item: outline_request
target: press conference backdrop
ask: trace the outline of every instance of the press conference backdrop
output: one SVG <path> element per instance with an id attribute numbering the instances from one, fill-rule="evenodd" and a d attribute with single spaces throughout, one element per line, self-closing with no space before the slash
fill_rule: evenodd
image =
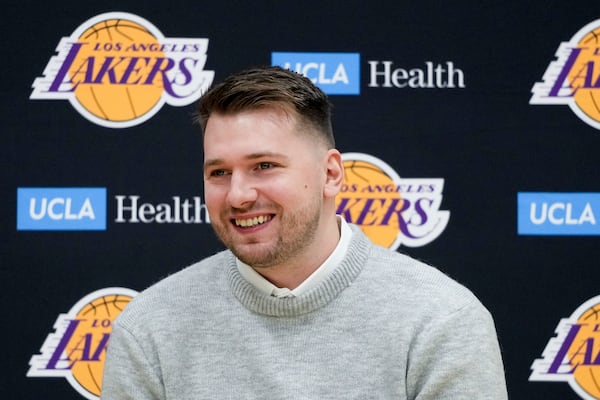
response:
<path id="1" fill-rule="evenodd" d="M 223 248 L 213 234 L 204 204 L 201 137 L 192 119 L 196 100 L 206 88 L 231 73 L 250 66 L 276 64 L 305 74 L 332 97 L 337 144 L 344 156 L 346 181 L 337 202 L 338 213 L 359 226 L 377 243 L 428 262 L 472 289 L 495 316 L 511 399 L 600 399 L 600 283 L 599 260 L 600 211 L 600 3 L 587 1 L 419 2 L 391 1 L 142 2 L 123 0 L 98 2 L 21 2 L 2 6 L 3 69 L 1 93 L 3 173 L 2 336 L 4 345 L 0 390 L 1 399 L 97 399 L 100 392 L 103 363 L 114 318 L 138 292 L 162 278 Z M 476 347 L 466 332 L 447 332 L 464 338 L 464 345 Z"/>

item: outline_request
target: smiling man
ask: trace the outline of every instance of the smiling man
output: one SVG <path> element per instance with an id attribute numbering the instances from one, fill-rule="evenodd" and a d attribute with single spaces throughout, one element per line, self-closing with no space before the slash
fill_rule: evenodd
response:
<path id="1" fill-rule="evenodd" d="M 204 136 L 205 158 L 205 182 L 206 202 L 213 227 L 223 242 L 241 261 L 250 266 L 274 284 L 293 289 L 317 269 L 333 251 L 339 240 L 339 228 L 336 220 L 334 198 L 343 180 L 343 168 L 339 151 L 329 148 L 324 141 L 316 142 L 302 133 L 295 118 L 286 110 L 267 108 L 229 114 L 213 113 L 207 123 Z"/>
<path id="2" fill-rule="evenodd" d="M 276 67 L 262 67 L 235 74 L 210 90 L 200 101 L 198 117 L 204 136 L 204 178 L 206 203 L 216 234 L 228 248 L 169 277 L 141 293 L 127 307 L 114 324 L 106 360 L 102 399 L 428 399 L 507 399 L 504 372 L 493 320 L 477 298 L 468 290 L 434 268 L 396 252 L 373 245 L 358 228 L 335 214 L 335 198 L 343 183 L 343 164 L 333 138 L 329 101 L 322 91 L 301 75 Z"/>

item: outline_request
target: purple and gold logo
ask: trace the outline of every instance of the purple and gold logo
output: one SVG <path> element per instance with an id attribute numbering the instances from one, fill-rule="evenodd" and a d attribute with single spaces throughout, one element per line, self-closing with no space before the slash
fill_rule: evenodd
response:
<path id="1" fill-rule="evenodd" d="M 576 309 L 570 317 L 561 319 L 555 331 L 556 336 L 550 339 L 543 353 L 543 358 L 535 360 L 531 366 L 532 372 L 529 381 L 551 381 L 568 382 L 571 387 L 582 399 L 593 400 L 600 400 L 600 295 L 590 299 Z"/>
<path id="2" fill-rule="evenodd" d="M 76 391 L 86 398 L 92 400 L 97 400 L 100 396 L 106 351 L 107 346 L 114 320 L 138 292 L 129 289 L 114 287 L 99 290 L 89 294 L 77 302 L 67 314 L 60 314 L 54 325 L 55 332 L 48 335 L 41 349 L 41 354 L 32 356 L 27 377 L 64 377 Z"/>
<path id="3" fill-rule="evenodd" d="M 373 156 L 361 153 L 344 153 L 342 156 L 345 182 L 336 200 L 337 212 L 348 222 L 358 225 L 375 244 L 395 250 L 401 245 L 412 247 L 420 247 L 433 241 L 445 230 L 451 212 L 440 210 L 444 182 L 443 178 L 401 178 L 388 164 Z"/>
<path id="4" fill-rule="evenodd" d="M 186 106 L 197 100 L 212 83 L 215 72 L 203 70 L 207 59 L 208 38 L 167 38 L 153 25 L 145 19 L 129 13 L 112 12 L 96 16 L 83 23 L 68 37 L 62 37 L 56 49 L 57 55 L 50 58 L 42 77 L 35 79 L 30 99 L 68 100 L 79 113 L 93 123 L 110 128 L 124 128 L 138 125 L 155 115 L 165 103 L 174 106 Z"/>
<path id="5" fill-rule="evenodd" d="M 569 42 L 561 42 L 555 55 L 558 58 L 550 63 L 543 77 L 543 81 L 534 84 L 532 91 L 533 95 L 530 100 L 531 105 L 568 105 L 575 114 L 583 121 L 596 129 L 600 129 L 600 19 L 585 26 L 574 35 Z"/>

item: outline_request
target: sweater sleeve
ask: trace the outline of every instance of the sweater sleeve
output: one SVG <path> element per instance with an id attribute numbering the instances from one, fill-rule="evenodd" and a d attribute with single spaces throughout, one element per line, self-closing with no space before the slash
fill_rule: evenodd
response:
<path id="1" fill-rule="evenodd" d="M 414 341 L 409 354 L 407 377 L 407 398 L 416 400 L 453 399 L 475 400 L 480 399 L 503 400 L 507 399 L 505 375 L 495 328 L 491 315 L 478 300 L 473 300 L 462 308 L 448 315 L 434 319 L 427 324 Z"/>
<path id="2" fill-rule="evenodd" d="M 153 367 L 139 343 L 131 333 L 119 324 L 117 320 L 113 326 L 105 361 L 101 395 L 101 400 L 161 400 L 166 398 L 160 375 Z"/>

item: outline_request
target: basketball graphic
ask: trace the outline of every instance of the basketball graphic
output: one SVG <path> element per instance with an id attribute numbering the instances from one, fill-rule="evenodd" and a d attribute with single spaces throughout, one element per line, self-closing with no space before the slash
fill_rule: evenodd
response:
<path id="1" fill-rule="evenodd" d="M 549 340 L 541 358 L 534 360 L 531 366 L 532 372 L 529 378 L 530 381 L 543 381 L 567 382 L 571 387 L 582 399 L 591 400 L 600 400 L 600 295 L 588 300 L 582 304 L 567 318 L 562 318 L 555 330 L 556 336 Z"/>
<path id="2" fill-rule="evenodd" d="M 569 74 L 568 79 L 572 87 L 578 88 L 573 95 L 574 101 L 581 111 L 591 119 L 600 123 L 600 88 L 594 87 L 594 83 L 599 81 L 600 77 L 600 73 L 593 74 L 594 70 L 598 71 L 600 68 L 598 61 L 598 55 L 595 53 L 600 46 L 600 27 L 585 35 L 578 43 L 578 47 L 581 51 L 576 63 L 572 68 Z"/>
<path id="3" fill-rule="evenodd" d="M 591 323 L 596 324 L 600 323 L 600 304 L 596 304 L 585 311 L 581 316 L 578 321 L 582 323 Z"/>
<path id="4" fill-rule="evenodd" d="M 600 365 L 594 363 L 594 356 L 600 357 L 600 340 L 599 336 L 600 332 L 600 303 L 593 305 L 583 312 L 577 322 L 582 326 L 580 336 L 587 338 L 594 338 L 597 340 L 583 340 L 573 345 L 569 351 L 569 360 L 577 360 L 573 373 L 573 376 L 580 388 L 595 399 L 600 399 Z M 600 358 L 596 361 L 600 362 Z"/>
<path id="5" fill-rule="evenodd" d="M 100 397 L 106 352 L 114 320 L 138 293 L 127 288 L 113 287 L 98 290 L 87 295 L 81 299 L 65 314 L 60 314 L 54 325 L 55 332 L 49 334 L 41 350 L 41 354 L 32 356 L 27 377 L 64 377 L 78 393 L 90 400 L 96 400 Z"/>
<path id="6" fill-rule="evenodd" d="M 390 176 L 375 164 L 359 160 L 349 159 L 343 162 L 346 186 L 356 188 L 351 192 L 343 193 L 343 197 L 357 203 L 363 202 L 366 208 L 354 208 L 350 210 L 353 221 L 359 222 L 362 230 L 373 242 L 384 247 L 392 247 L 397 239 L 399 232 L 399 223 L 397 214 L 391 216 L 389 223 L 384 225 L 376 222 L 383 219 L 385 210 L 382 206 L 395 202 L 401 209 L 402 205 L 401 195 L 395 189 L 396 185 Z M 376 193 L 377 199 L 365 199 L 365 194 L 370 195 Z M 363 213 L 370 213 L 371 218 L 364 218 Z M 338 203 L 342 198 L 338 196 Z"/>
<path id="7" fill-rule="evenodd" d="M 214 71 L 204 70 L 207 59 L 208 38 L 178 38 L 164 37 L 158 28 L 145 19 L 133 14 L 121 12 L 110 12 L 92 17 L 75 29 L 70 37 L 62 37 L 56 49 L 57 54 L 51 57 L 44 71 L 44 75 L 35 79 L 30 99 L 66 100 L 84 117 L 95 124 L 110 128 L 126 128 L 140 124 L 154 116 L 165 104 L 180 107 L 192 104 L 210 87 L 214 78 Z"/>
<path id="8" fill-rule="evenodd" d="M 83 44 L 69 70 L 71 81 L 79 82 L 74 91 L 76 99 L 83 108 L 100 119 L 119 122 L 135 119 L 152 110 L 158 103 L 163 93 L 162 74 L 152 71 L 160 71 L 168 61 L 160 48 L 159 41 L 149 30 L 140 24 L 130 20 L 118 19 L 109 19 L 95 24 L 84 32 L 79 38 L 79 42 Z"/>
<path id="9" fill-rule="evenodd" d="M 402 178 L 385 162 L 373 156 L 362 153 L 343 153 L 342 157 L 344 172 L 344 184 L 336 199 L 336 212 L 348 222 L 358 225 L 361 229 L 375 244 L 395 250 L 401 245 L 412 247 L 422 246 L 436 239 L 446 227 L 450 212 L 438 210 L 442 200 L 443 178 Z"/>
<path id="10" fill-rule="evenodd" d="M 561 42 L 555 54 L 556 60 L 550 62 L 543 76 L 543 80 L 535 83 L 531 90 L 532 94 L 529 103 L 533 105 L 567 105 L 583 121 L 596 129 L 600 129 L 600 88 L 598 84 L 600 80 L 600 61 L 598 57 L 600 46 L 600 18 L 584 26 L 567 42 Z"/>
<path id="11" fill-rule="evenodd" d="M 83 307 L 76 317 L 81 322 L 66 349 L 67 357 L 80 360 L 72 365 L 71 372 L 74 379 L 84 388 L 95 395 L 100 395 L 106 350 L 107 340 L 112 329 L 112 323 L 132 298 L 128 295 L 110 294 L 96 298 Z M 87 354 L 81 354 L 83 344 L 92 350 Z M 82 359 L 91 362 L 81 362 Z M 82 338 L 86 338 L 84 344 Z"/>

